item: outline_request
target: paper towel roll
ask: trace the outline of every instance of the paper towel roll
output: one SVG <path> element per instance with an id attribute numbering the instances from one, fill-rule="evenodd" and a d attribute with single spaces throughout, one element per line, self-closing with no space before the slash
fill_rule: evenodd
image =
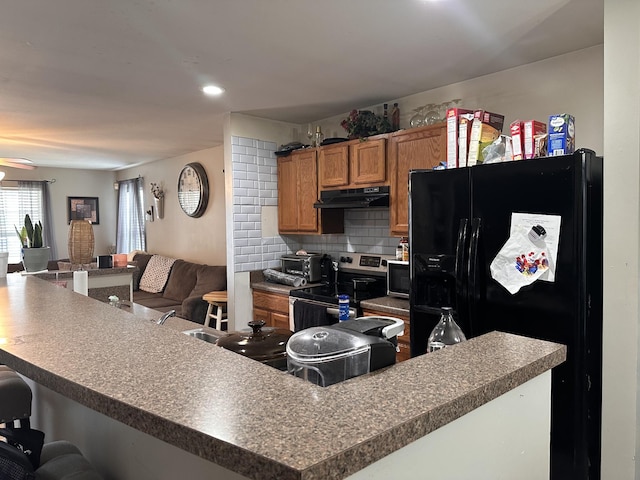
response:
<path id="1" fill-rule="evenodd" d="M 73 287 L 74 291 L 83 295 L 88 296 L 88 271 L 73 271 Z"/>
<path id="2" fill-rule="evenodd" d="M 277 283 L 279 283 L 297 287 L 305 286 L 307 282 L 305 278 L 297 276 L 287 274 L 271 269 L 263 269 L 263 274 L 267 280 Z"/>

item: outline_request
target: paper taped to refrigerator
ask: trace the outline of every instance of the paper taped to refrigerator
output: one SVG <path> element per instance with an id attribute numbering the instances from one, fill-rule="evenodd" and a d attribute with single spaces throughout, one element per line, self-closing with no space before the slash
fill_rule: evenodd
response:
<path id="1" fill-rule="evenodd" d="M 546 236 L 544 240 L 547 250 L 549 265 L 548 270 L 541 275 L 539 279 L 545 281 L 554 282 L 561 224 L 561 216 L 557 215 L 550 215 L 523 213 L 512 212 L 510 235 L 513 235 L 516 231 L 521 230 L 529 231 L 532 226 L 541 225 L 546 230 Z"/>
<path id="2" fill-rule="evenodd" d="M 560 217 L 556 216 L 513 213 L 510 236 L 491 263 L 490 268 L 492 277 L 512 294 L 516 293 L 524 286 L 529 285 L 537 280 L 554 281 L 555 277 L 555 264 L 557 255 L 560 226 Z"/>

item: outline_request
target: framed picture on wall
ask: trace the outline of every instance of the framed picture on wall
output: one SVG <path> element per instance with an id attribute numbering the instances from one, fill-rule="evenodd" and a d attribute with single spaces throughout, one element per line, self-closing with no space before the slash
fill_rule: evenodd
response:
<path id="1" fill-rule="evenodd" d="M 99 225 L 99 201 L 98 197 L 67 197 L 68 203 L 68 224 L 73 220 L 87 220 L 94 225 Z"/>

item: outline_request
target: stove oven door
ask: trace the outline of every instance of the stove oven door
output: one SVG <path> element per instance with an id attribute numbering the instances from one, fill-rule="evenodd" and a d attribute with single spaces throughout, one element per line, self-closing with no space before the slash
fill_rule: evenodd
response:
<path id="1" fill-rule="evenodd" d="M 289 326 L 291 331 L 296 332 L 314 326 L 330 325 L 338 322 L 339 314 L 338 306 L 334 304 L 289 296 Z M 355 307 L 349 307 L 349 318 L 352 319 L 359 315 Z"/>

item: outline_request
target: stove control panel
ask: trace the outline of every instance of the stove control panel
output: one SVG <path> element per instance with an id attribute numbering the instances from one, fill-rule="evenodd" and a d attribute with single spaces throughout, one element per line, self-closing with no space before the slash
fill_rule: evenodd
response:
<path id="1" fill-rule="evenodd" d="M 339 256 L 339 269 L 344 271 L 363 272 L 385 274 L 387 270 L 387 260 L 394 259 L 394 256 L 390 255 L 367 254 L 350 252 L 351 253 L 341 253 Z"/>

